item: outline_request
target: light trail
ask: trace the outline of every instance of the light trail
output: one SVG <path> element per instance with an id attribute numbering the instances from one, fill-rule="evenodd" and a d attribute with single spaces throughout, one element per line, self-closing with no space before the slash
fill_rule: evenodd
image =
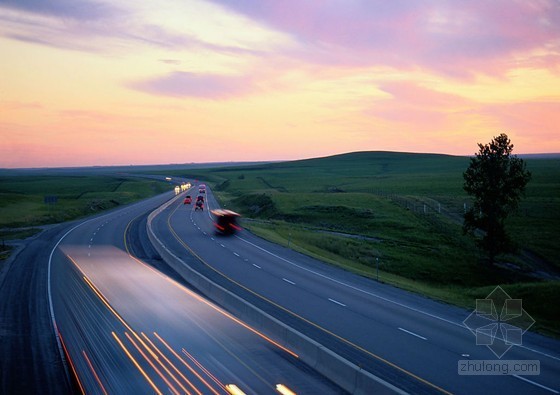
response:
<path id="1" fill-rule="evenodd" d="M 82 350 L 83 355 L 87 363 L 102 391 L 105 395 L 109 395 L 108 394 L 98 375 L 93 366 L 90 360 L 85 351 L 86 350 Z"/>
<path id="2" fill-rule="evenodd" d="M 142 332 L 141 334 L 145 339 L 169 365 L 173 368 L 176 372 L 198 395 L 203 395 L 186 376 L 174 365 L 152 341 L 148 338 L 146 334 Z M 178 383 L 187 394 L 191 394 L 179 381 Z"/>
<path id="3" fill-rule="evenodd" d="M 176 352 L 172 349 L 170 345 L 158 334 L 155 331 L 154 334 L 170 352 L 186 366 L 206 387 L 209 388 L 212 393 L 216 395 L 220 395 L 218 391 L 217 391 L 193 368 Z"/>
<path id="4" fill-rule="evenodd" d="M 218 379 L 207 369 L 193 356 L 189 353 L 187 352 L 185 348 L 182 348 L 182 352 L 201 370 L 213 381 L 219 386 L 224 389 L 226 388 L 224 384 L 219 381 L 221 380 Z"/>
<path id="5" fill-rule="evenodd" d="M 72 371 L 80 389 L 81 393 L 85 395 L 85 391 L 77 373 L 77 371 L 73 362 L 67 349 L 63 338 L 60 332 L 58 332 L 58 335 L 61 341 L 61 344 L 68 360 L 70 364 Z"/>
<path id="6" fill-rule="evenodd" d="M 276 390 L 283 395 L 295 395 L 297 394 L 289 389 L 289 388 L 282 384 L 277 384 L 276 386 Z"/>
<path id="7" fill-rule="evenodd" d="M 140 372 L 145 378 L 158 395 L 163 395 L 163 394 L 157 387 L 147 374 L 142 368 L 136 360 L 130 353 L 126 347 L 114 332 L 112 332 L 112 335 L 123 350 Z"/>
<path id="8" fill-rule="evenodd" d="M 167 384 L 169 389 L 175 394 L 180 395 L 180 394 L 170 381 L 165 377 L 157 367 L 136 343 L 128 333 L 129 332 L 125 332 L 125 335 L 132 344 L 142 356 L 162 379 Z"/>
<path id="9" fill-rule="evenodd" d="M 233 384 L 229 384 L 227 385 L 226 386 L 226 390 L 229 394 L 234 395 L 246 395 L 244 392 L 235 385 Z"/>

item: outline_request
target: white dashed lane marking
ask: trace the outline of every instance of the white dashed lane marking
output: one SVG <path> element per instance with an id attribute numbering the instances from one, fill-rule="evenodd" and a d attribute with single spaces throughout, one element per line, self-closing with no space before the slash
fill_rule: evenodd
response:
<path id="1" fill-rule="evenodd" d="M 328 300 L 334 303 L 343 307 L 346 307 L 346 305 L 336 300 L 329 298 L 328 299 Z"/>

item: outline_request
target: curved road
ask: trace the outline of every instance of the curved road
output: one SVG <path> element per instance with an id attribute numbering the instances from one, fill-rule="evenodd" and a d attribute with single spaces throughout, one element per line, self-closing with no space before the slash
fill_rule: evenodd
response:
<path id="1" fill-rule="evenodd" d="M 503 359 L 540 361 L 540 375 L 520 376 L 458 375 L 458 361 L 497 360 L 487 346 L 477 346 L 475 336 L 462 324 L 471 312 L 443 304 L 351 274 L 280 246 L 265 241 L 243 231 L 232 237 L 216 236 L 209 210 L 199 212 L 178 200 L 154 219 L 153 226 L 158 238 L 164 241 L 166 247 L 204 275 L 305 334 L 330 348 L 349 360 L 410 393 L 529 393 L 558 394 L 560 390 L 560 342 L 531 333 L 523 334 L 523 345 L 513 347 Z M 218 208 L 217 203 L 208 189 L 207 209 Z"/>
<path id="2" fill-rule="evenodd" d="M 247 394 L 275 393 L 278 384 L 300 393 L 342 393 L 339 388 L 301 363 L 292 351 L 284 348 L 179 283 L 130 254 L 130 230 L 135 221 L 170 198 L 172 194 L 166 194 L 81 223 L 65 234 L 51 254 L 50 267 L 52 305 L 62 352 L 67 360 L 76 386 L 84 393 L 117 393 L 226 394 L 232 391 L 230 386 L 235 385 Z"/>

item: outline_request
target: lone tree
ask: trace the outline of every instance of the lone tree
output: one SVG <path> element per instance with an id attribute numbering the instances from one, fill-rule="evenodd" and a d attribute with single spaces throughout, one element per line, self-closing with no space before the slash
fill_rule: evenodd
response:
<path id="1" fill-rule="evenodd" d="M 474 205 L 465 213 L 463 229 L 467 233 L 473 234 L 478 229 L 484 231 L 484 236 L 479 242 L 479 246 L 487 252 L 491 265 L 498 254 L 512 251 L 513 245 L 505 230 L 505 220 L 510 213 L 517 208 L 526 185 L 531 177 L 531 173 L 527 171 L 524 161 L 516 156 L 511 154 L 514 147 L 506 134 L 502 133 L 486 145 L 478 143 L 479 151 L 476 156 L 470 159 L 470 164 L 464 174 L 464 190 L 470 195 L 474 197 Z"/>

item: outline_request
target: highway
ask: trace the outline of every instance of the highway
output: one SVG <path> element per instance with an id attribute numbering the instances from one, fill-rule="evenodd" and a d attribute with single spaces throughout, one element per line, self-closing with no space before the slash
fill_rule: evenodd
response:
<path id="1" fill-rule="evenodd" d="M 559 394 L 560 388 L 560 342 L 534 333 L 524 333 L 522 346 L 513 346 L 503 359 L 516 360 L 540 361 L 540 375 L 459 375 L 458 361 L 497 360 L 487 346 L 477 346 L 475 336 L 462 324 L 471 312 L 436 302 L 347 272 L 325 264 L 284 247 L 267 242 L 243 230 L 231 238 L 215 235 L 210 210 L 219 206 L 208 189 L 206 211 L 195 211 L 191 205 L 183 205 L 180 198 L 153 220 L 153 230 L 170 251 L 216 283 L 239 295 L 256 306 L 331 349 L 350 361 L 404 390 L 413 393 L 465 393 Z"/>
<path id="2" fill-rule="evenodd" d="M 49 256 L 49 297 L 52 308 L 52 317 L 59 339 L 59 348 L 69 368 L 69 377 L 82 393 L 123 394 L 159 393 L 164 394 L 234 394 L 237 387 L 247 394 L 278 393 L 279 385 L 301 394 L 345 393 L 341 389 L 302 363 L 296 354 L 234 317 L 226 311 L 132 254 L 132 244 L 139 244 L 131 232 L 145 215 L 174 196 L 169 193 L 78 223 L 58 239 Z"/>

